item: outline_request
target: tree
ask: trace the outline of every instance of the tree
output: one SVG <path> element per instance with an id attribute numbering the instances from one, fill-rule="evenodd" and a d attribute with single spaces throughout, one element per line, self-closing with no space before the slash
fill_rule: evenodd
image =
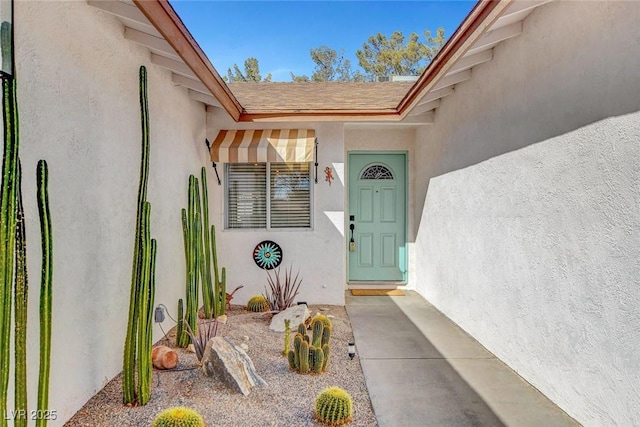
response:
<path id="1" fill-rule="evenodd" d="M 301 75 L 297 76 L 291 73 L 292 81 L 297 82 L 307 82 L 311 81 L 318 82 L 343 81 L 353 81 L 362 80 L 362 74 L 358 72 L 354 73 L 351 70 L 351 61 L 344 58 L 344 49 L 339 53 L 334 49 L 327 46 L 322 46 L 310 50 L 311 58 L 315 64 L 314 71 L 310 78 L 306 75 Z"/>
<path id="2" fill-rule="evenodd" d="M 227 76 L 222 78 L 227 82 L 270 82 L 272 77 L 270 72 L 263 80 L 260 74 L 258 60 L 252 56 L 244 61 L 244 74 L 240 69 L 237 64 L 233 64 L 233 71 L 229 67 L 227 71 Z"/>
<path id="3" fill-rule="evenodd" d="M 359 64 L 365 72 L 368 79 L 373 80 L 380 76 L 395 75 L 418 75 L 422 73 L 428 64 L 435 56 L 445 42 L 444 29 L 439 27 L 434 38 L 428 29 L 424 33 L 426 42 L 421 42 L 417 33 L 411 33 L 406 41 L 402 32 L 396 31 L 388 38 L 380 33 L 370 36 L 367 42 L 363 44 L 363 49 L 356 52 Z"/>

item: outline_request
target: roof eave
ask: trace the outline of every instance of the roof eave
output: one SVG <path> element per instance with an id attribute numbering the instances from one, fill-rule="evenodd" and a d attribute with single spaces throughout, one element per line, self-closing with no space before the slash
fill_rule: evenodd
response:
<path id="1" fill-rule="evenodd" d="M 439 52 L 409 91 L 400 102 L 397 108 L 397 113 L 404 119 L 420 101 L 438 82 L 448 71 L 491 26 L 511 4 L 514 0 L 482 0 L 477 3 L 452 36 Z"/>
<path id="2" fill-rule="evenodd" d="M 287 121 L 292 122 L 319 121 L 334 122 L 357 121 L 399 122 L 403 119 L 394 108 L 391 110 L 314 110 L 266 111 L 258 111 L 244 112 L 239 119 L 240 122 L 276 122 Z"/>
<path id="3" fill-rule="evenodd" d="M 146 1 L 142 0 L 132 0 L 138 8 L 154 26 L 193 72 L 200 80 L 234 120 L 238 121 L 242 113 L 242 107 L 215 69 L 177 14 L 167 0 Z"/>
<path id="4" fill-rule="evenodd" d="M 514 0 L 480 0 L 416 82 L 395 108 L 380 110 L 245 110 L 215 69 L 177 14 L 167 0 L 132 0 L 135 4 L 224 108 L 231 118 L 237 122 L 285 121 L 374 121 L 399 122 L 405 119 L 424 97 L 445 75 L 448 71 L 491 26 L 511 4 Z"/>

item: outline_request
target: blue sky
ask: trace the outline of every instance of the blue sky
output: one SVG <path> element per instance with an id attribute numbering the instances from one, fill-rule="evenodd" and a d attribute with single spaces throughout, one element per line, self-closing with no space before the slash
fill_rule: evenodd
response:
<path id="1" fill-rule="evenodd" d="M 399 29 L 406 35 L 415 32 L 421 35 L 428 28 L 433 34 L 438 27 L 443 27 L 448 38 L 476 3 L 472 1 L 267 1 L 171 0 L 171 4 L 221 75 L 226 75 L 226 70 L 236 62 L 242 69 L 245 58 L 256 57 L 259 62 L 262 76 L 272 73 L 274 81 L 290 81 L 290 73 L 311 75 L 314 66 L 309 54 L 310 49 L 326 45 L 339 51 L 344 48 L 345 57 L 351 60 L 353 69 L 358 66 L 355 53 L 370 36 L 379 32 L 387 36 Z"/>

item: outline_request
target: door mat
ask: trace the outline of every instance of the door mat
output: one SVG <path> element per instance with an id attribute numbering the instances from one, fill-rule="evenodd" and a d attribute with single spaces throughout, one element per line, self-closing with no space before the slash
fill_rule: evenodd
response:
<path id="1" fill-rule="evenodd" d="M 404 296 L 405 294 L 403 290 L 399 289 L 352 289 L 351 292 L 353 296 Z"/>

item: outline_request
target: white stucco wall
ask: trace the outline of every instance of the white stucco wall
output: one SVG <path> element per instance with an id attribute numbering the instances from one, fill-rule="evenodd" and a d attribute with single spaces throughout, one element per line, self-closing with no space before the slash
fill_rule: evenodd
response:
<path id="1" fill-rule="evenodd" d="M 23 193 L 25 202 L 30 286 L 29 337 L 29 400 L 31 409 L 35 406 L 38 371 L 38 300 L 40 273 L 40 238 L 35 192 L 35 170 L 38 159 L 48 160 L 50 176 L 49 188 L 54 249 L 52 346 L 49 408 L 57 411 L 58 420 L 48 425 L 59 426 L 121 370 L 128 312 L 140 161 L 140 125 L 138 71 L 140 64 L 148 68 L 151 146 L 148 198 L 152 205 L 151 222 L 152 235 L 158 242 L 156 303 L 166 303 L 175 319 L 176 300 L 184 293 L 184 262 L 180 210 L 186 203 L 188 173 L 197 173 L 208 157 L 204 145 L 206 115 L 204 105 L 189 99 L 184 89 L 175 87 L 168 72 L 151 65 L 148 51 L 123 39 L 123 26 L 116 19 L 82 2 L 16 2 L 16 36 L 20 118 L 20 151 L 23 167 Z M 162 335 L 156 325 L 155 340 Z M 165 330 L 173 326 L 165 321 Z"/>
<path id="2" fill-rule="evenodd" d="M 219 187 L 212 179 L 209 184 L 211 222 L 216 225 L 219 264 L 227 268 L 227 287 L 229 291 L 240 285 L 245 286 L 234 295 L 233 303 L 244 304 L 254 295 L 262 294 L 267 283 L 266 273 L 255 264 L 252 257 L 253 248 L 262 240 L 273 240 L 283 248 L 282 269 L 293 267 L 294 274 L 298 272 L 303 280 L 296 301 L 344 305 L 345 276 L 344 233 L 344 134 L 342 123 L 297 122 L 293 123 L 235 123 L 221 110 L 212 107 L 207 116 L 207 136 L 212 142 L 221 129 L 314 128 L 318 144 L 318 183 L 313 185 L 313 228 L 309 230 L 225 230 L 224 185 L 224 164 L 217 165 L 222 183 Z M 334 179 L 330 186 L 325 180 L 324 168 L 328 166 L 332 167 Z"/>
<path id="3" fill-rule="evenodd" d="M 640 67 L 640 4 L 633 2 L 552 2 L 535 11 L 524 23 L 524 34 L 495 48 L 493 61 L 474 68 L 472 81 L 458 86 L 437 112 L 434 126 L 418 131 L 417 161 L 425 165 L 424 174 L 416 179 L 418 207 L 425 198 L 417 235 L 417 291 L 581 423 L 591 426 L 640 425 L 640 394 L 638 390 L 640 357 L 640 305 L 637 298 L 640 272 L 640 80 L 637 71 Z"/>

